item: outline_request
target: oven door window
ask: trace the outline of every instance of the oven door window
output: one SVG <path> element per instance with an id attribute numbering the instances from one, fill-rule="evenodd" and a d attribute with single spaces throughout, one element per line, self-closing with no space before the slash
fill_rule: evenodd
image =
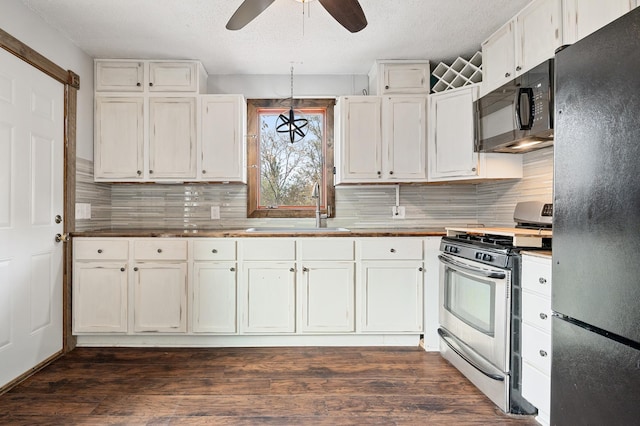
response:
<path id="1" fill-rule="evenodd" d="M 455 316 L 465 323 L 486 335 L 493 337 L 495 332 L 495 282 L 471 276 L 456 270 L 450 268 L 446 268 L 444 303 L 445 308 Z"/>

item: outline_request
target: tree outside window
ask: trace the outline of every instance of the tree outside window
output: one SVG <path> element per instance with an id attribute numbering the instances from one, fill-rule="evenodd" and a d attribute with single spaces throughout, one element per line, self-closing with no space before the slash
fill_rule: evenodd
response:
<path id="1" fill-rule="evenodd" d="M 333 178 L 333 108 L 334 100 L 320 99 L 294 99 L 294 108 L 296 117 L 301 116 L 307 119 L 306 136 L 301 140 L 291 144 L 288 133 L 280 133 L 276 131 L 277 116 L 288 113 L 290 100 L 248 100 L 248 132 L 250 136 L 248 146 L 249 169 L 248 217 L 314 217 L 317 201 L 310 196 L 315 182 L 320 183 L 322 212 L 332 211 L 326 206 L 332 206 L 334 197 Z"/>

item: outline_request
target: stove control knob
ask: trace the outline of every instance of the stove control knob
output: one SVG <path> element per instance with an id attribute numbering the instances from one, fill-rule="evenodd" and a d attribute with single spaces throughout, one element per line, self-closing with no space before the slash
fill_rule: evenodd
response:
<path id="1" fill-rule="evenodd" d="M 485 261 L 492 261 L 494 257 L 489 254 L 483 254 L 482 260 L 483 259 Z"/>
<path id="2" fill-rule="evenodd" d="M 483 253 L 479 252 L 478 251 L 475 255 L 475 258 L 479 260 L 482 260 L 483 256 Z"/>
<path id="3" fill-rule="evenodd" d="M 458 253 L 458 251 L 459 251 L 457 247 L 453 246 L 451 247 L 450 248 L 450 253 Z"/>

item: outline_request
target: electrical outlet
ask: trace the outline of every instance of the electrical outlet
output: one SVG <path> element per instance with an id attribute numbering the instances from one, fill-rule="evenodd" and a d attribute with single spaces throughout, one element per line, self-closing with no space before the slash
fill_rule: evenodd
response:
<path id="1" fill-rule="evenodd" d="M 211 210 L 210 215 L 211 219 L 218 220 L 220 219 L 220 206 L 211 206 Z"/>
<path id="2" fill-rule="evenodd" d="M 405 207 L 403 206 L 395 206 L 393 207 L 392 208 L 392 218 L 395 219 L 405 219 Z"/>

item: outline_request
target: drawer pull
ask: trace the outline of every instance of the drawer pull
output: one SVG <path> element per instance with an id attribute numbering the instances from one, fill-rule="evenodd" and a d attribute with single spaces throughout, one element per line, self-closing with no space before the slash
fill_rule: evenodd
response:
<path id="1" fill-rule="evenodd" d="M 291 272 L 295 272 L 295 269 L 294 268 L 290 268 L 289 271 Z"/>
<path id="2" fill-rule="evenodd" d="M 230 270 L 231 272 L 235 272 L 236 268 L 235 270 L 235 267 L 231 267 Z"/>
<path id="3" fill-rule="evenodd" d="M 134 271 L 138 272 L 137 271 L 139 270 L 138 267 L 134 267 Z"/>
<path id="4" fill-rule="evenodd" d="M 542 357 L 546 357 L 548 355 L 546 351 L 541 349 L 539 352 L 540 356 Z"/>
<path id="5" fill-rule="evenodd" d="M 423 267 L 419 267 L 418 270 L 421 272 L 424 270 Z"/>
<path id="6" fill-rule="evenodd" d="M 125 270 L 124 266 L 123 268 L 122 266 L 120 269 L 121 272 L 124 272 Z"/>
<path id="7" fill-rule="evenodd" d="M 215 254 L 216 253 L 219 251 L 216 249 L 212 249 L 211 252 Z"/>
<path id="8" fill-rule="evenodd" d="M 539 315 L 542 320 L 546 320 L 547 318 L 547 314 L 543 313 L 540 313 Z"/>
<path id="9" fill-rule="evenodd" d="M 303 272 L 307 272 L 310 270 L 306 267 L 303 267 Z"/>
<path id="10" fill-rule="evenodd" d="M 546 278 L 542 277 L 539 278 L 539 283 L 544 285 L 544 284 L 548 283 L 547 282 Z"/>
<path id="11" fill-rule="evenodd" d="M 391 253 L 395 253 L 397 251 L 393 248 L 391 248 L 390 251 Z"/>
<path id="12" fill-rule="evenodd" d="M 162 249 L 160 248 L 158 249 L 157 250 L 158 253 L 162 253 Z"/>
<path id="13" fill-rule="evenodd" d="M 98 249 L 97 252 L 98 253 L 100 254 L 104 252 L 103 251 L 102 249 Z"/>

